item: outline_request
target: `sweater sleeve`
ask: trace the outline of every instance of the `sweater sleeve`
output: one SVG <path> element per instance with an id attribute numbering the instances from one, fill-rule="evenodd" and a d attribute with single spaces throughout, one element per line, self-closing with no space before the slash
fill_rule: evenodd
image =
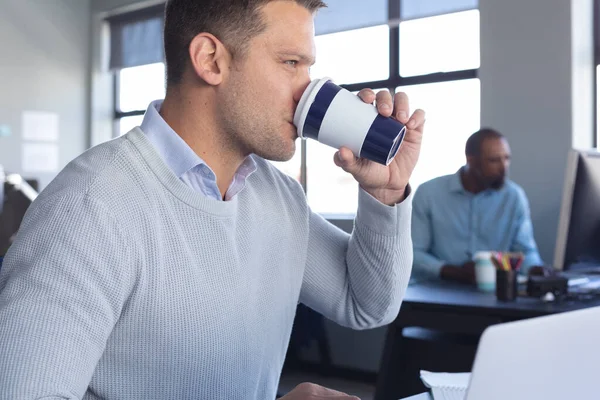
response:
<path id="1" fill-rule="evenodd" d="M 411 195 L 401 203 L 392 207 L 384 205 L 360 188 L 358 210 L 351 236 L 336 228 L 316 213 L 311 213 L 307 262 L 300 301 L 341 325 L 357 329 L 372 328 L 390 323 L 397 315 L 410 278 L 413 254 L 411 236 Z"/>
<path id="2" fill-rule="evenodd" d="M 135 275 L 131 272 L 128 246 L 115 218 L 101 205 L 88 197 L 71 195 L 35 201 L 26 215 L 16 240 L 7 253 L 0 276 L 0 390 L 0 398 L 13 399 L 80 399 L 84 396 L 97 363 L 103 353 L 106 341 L 134 284 Z"/>

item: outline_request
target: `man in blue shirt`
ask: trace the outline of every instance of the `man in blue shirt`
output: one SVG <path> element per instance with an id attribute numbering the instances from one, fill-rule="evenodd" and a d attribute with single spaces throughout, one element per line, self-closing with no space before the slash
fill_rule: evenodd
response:
<path id="1" fill-rule="evenodd" d="M 485 128 L 474 133 L 467 141 L 466 152 L 467 164 L 454 174 L 436 178 L 421 185 L 414 196 L 412 231 L 414 254 L 413 276 L 435 278 L 471 283 L 475 281 L 473 257 L 477 251 L 510 251 L 523 252 L 525 257 L 521 271 L 527 271 L 530 267 L 542 265 L 534 237 L 528 202 L 523 189 L 506 177 L 510 162 L 510 147 L 503 135 L 492 129 Z"/>

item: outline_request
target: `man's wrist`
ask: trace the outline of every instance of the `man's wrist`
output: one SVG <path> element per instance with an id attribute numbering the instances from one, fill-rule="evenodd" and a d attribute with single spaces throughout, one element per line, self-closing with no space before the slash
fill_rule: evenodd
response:
<path id="1" fill-rule="evenodd" d="M 474 277 L 473 272 L 468 269 L 466 264 L 462 266 L 450 265 L 444 265 L 440 270 L 440 278 L 443 280 L 453 281 L 458 282 L 471 284 L 474 283 Z"/>
<path id="2" fill-rule="evenodd" d="M 440 278 L 443 280 L 455 280 L 456 274 L 456 266 L 449 265 L 445 264 L 447 265 L 443 265 L 440 269 Z"/>
<path id="3" fill-rule="evenodd" d="M 409 196 L 411 191 L 410 187 L 411 186 L 407 184 L 403 189 L 394 190 L 388 189 L 367 189 L 363 188 L 364 190 L 384 205 L 393 206 L 402 202 Z"/>

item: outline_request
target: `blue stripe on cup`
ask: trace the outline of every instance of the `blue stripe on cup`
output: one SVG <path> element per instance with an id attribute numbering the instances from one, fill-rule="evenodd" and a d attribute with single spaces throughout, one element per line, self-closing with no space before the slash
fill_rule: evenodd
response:
<path id="1" fill-rule="evenodd" d="M 394 158 L 404 138 L 405 130 L 404 125 L 393 119 L 384 117 L 378 114 L 371 126 L 365 138 L 361 151 L 360 156 L 387 166 L 390 161 Z"/>
<path id="2" fill-rule="evenodd" d="M 311 105 L 303 127 L 303 136 L 310 139 L 318 140 L 318 136 L 321 125 L 327 111 L 333 100 L 341 89 L 342 88 L 329 81 L 327 81 L 321 88 L 315 97 L 313 104 Z"/>

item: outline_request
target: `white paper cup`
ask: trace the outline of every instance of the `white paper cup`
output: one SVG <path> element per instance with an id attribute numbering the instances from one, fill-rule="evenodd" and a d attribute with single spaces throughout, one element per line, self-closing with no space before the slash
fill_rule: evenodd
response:
<path id="1" fill-rule="evenodd" d="M 373 105 L 366 104 L 357 96 L 335 84 L 328 78 L 314 79 L 302 95 L 294 116 L 294 124 L 297 128 L 298 136 L 304 139 L 309 138 L 337 149 L 347 147 L 358 157 L 363 157 L 387 166 L 396 155 L 404 138 L 406 127 L 395 119 L 381 116 Z"/>
<path id="2" fill-rule="evenodd" d="M 481 251 L 476 253 L 474 257 L 475 267 L 475 276 L 478 289 L 482 291 L 491 292 L 495 290 L 496 286 L 496 268 L 491 260 L 492 252 L 490 251 Z"/>

